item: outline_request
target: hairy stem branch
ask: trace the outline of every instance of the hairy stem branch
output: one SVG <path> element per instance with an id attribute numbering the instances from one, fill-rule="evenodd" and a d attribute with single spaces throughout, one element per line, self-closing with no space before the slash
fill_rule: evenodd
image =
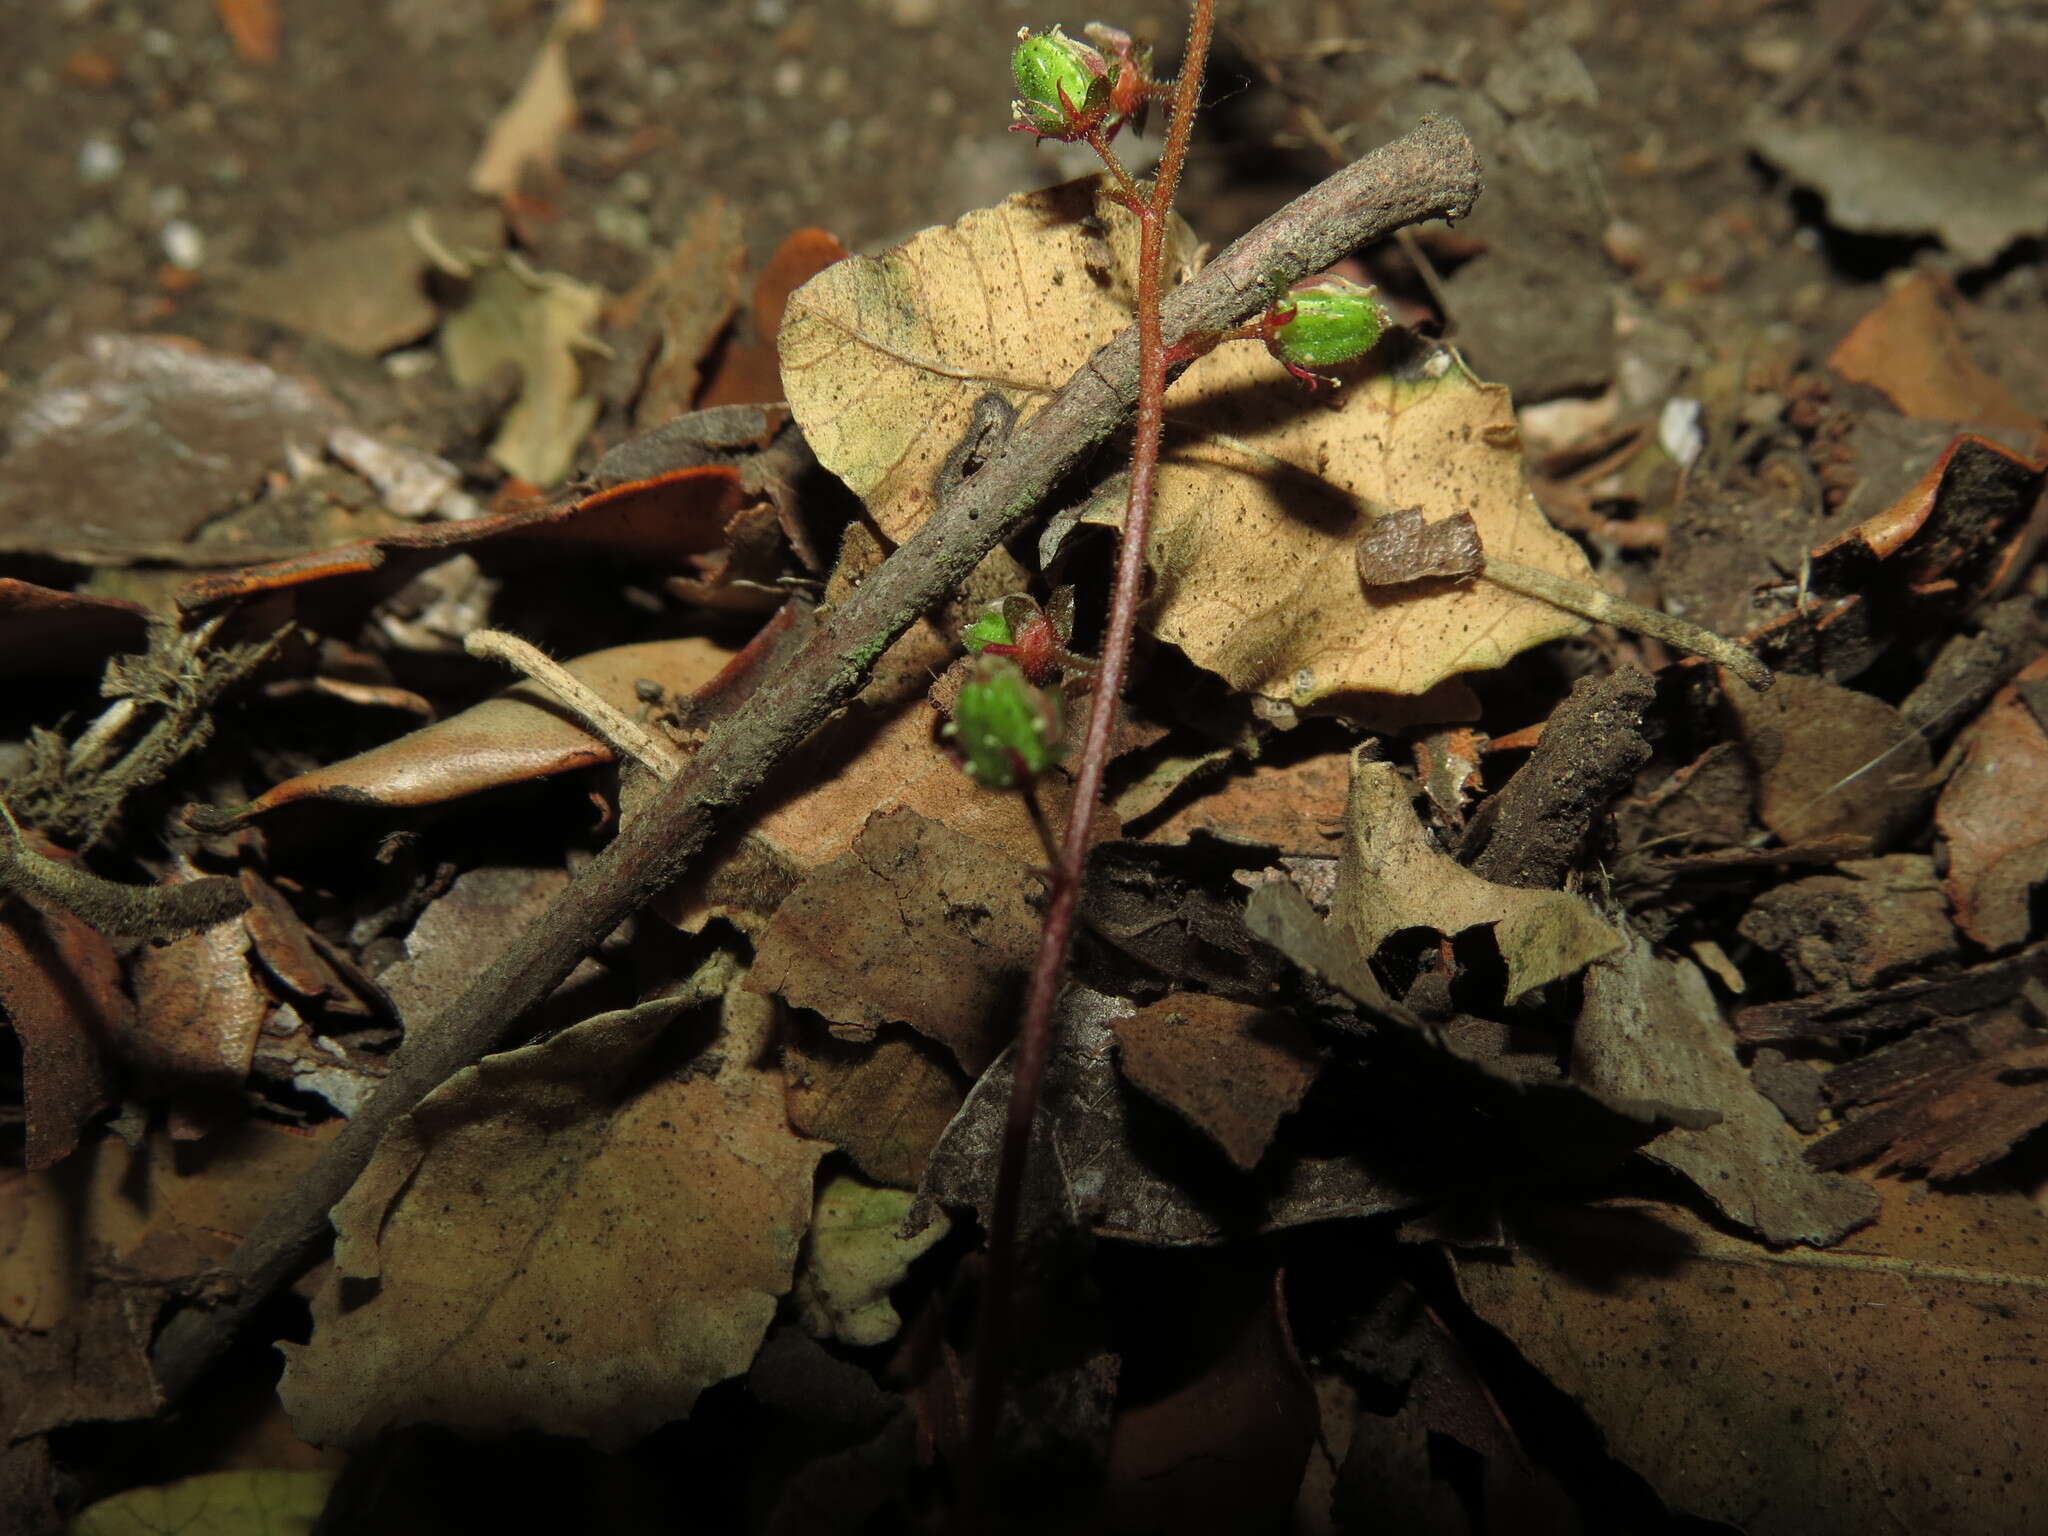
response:
<path id="1" fill-rule="evenodd" d="M 1137 204 L 1140 238 L 1136 325 L 1139 358 L 1138 397 L 1129 489 L 1109 615 L 1078 772 L 1072 810 L 1056 867 L 1018 1038 L 1015 1073 L 1005 1121 L 988 1236 L 988 1258 L 978 1315 L 978 1344 L 970 1407 L 969 1454 L 970 1493 L 985 1502 L 1012 1336 L 1020 1209 L 1031 1135 L 1052 1043 L 1052 1017 L 1066 971 L 1094 817 L 1100 796 L 1142 594 L 1153 490 L 1163 429 L 1168 356 L 1160 317 L 1166 233 L 1198 103 L 1213 23 L 1213 0 L 1194 0 L 1188 43 L 1173 95 L 1161 159 L 1150 189 Z M 1090 139 L 1113 173 L 1127 186 L 1129 179 L 1106 143 Z"/>

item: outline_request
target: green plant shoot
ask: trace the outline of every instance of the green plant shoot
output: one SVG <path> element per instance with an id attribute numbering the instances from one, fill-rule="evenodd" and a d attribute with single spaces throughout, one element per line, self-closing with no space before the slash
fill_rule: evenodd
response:
<path id="1" fill-rule="evenodd" d="M 1033 687 L 1015 662 L 1003 657 L 978 656 L 956 702 L 953 721 L 945 730 L 964 754 L 966 771 L 984 787 L 1008 789 L 1052 767 L 1063 753 L 1064 721 L 1058 695 Z"/>

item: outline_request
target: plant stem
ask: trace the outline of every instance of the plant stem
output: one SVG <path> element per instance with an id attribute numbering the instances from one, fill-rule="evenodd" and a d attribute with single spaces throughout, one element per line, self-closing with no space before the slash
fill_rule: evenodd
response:
<path id="1" fill-rule="evenodd" d="M 1091 356 L 1043 410 L 1018 426 L 998 454 L 950 494 L 922 528 L 825 619 L 757 695 L 713 730 L 686 767 L 462 993 L 430 1021 L 412 1021 L 390 1074 L 301 1179 L 252 1229 L 224 1268 L 217 1306 L 190 1306 L 170 1318 L 152 1348 L 152 1364 L 167 1400 L 186 1391 L 268 1294 L 315 1257 L 328 1234 L 328 1211 L 348 1190 L 388 1127 L 449 1077 L 497 1047 L 600 940 L 681 875 L 715 830 L 732 825 L 743 801 L 790 751 L 862 688 L 876 656 L 927 609 L 956 590 L 988 552 L 1023 529 L 1052 485 L 1125 420 L 1136 402 L 1139 372 L 1135 330 L 1128 330 Z M 1405 136 L 1322 182 L 1235 243 L 1166 302 L 1162 319 L 1167 339 L 1234 326 L 1265 307 L 1268 281 L 1295 281 L 1410 222 L 1464 216 L 1480 190 L 1479 167 L 1469 138 L 1455 121 L 1433 116 Z"/>
<path id="2" fill-rule="evenodd" d="M 1187 46 L 1173 96 L 1161 158 L 1150 188 L 1136 203 L 1140 235 L 1136 325 L 1139 357 L 1138 393 L 1129 490 L 1109 615 L 1078 772 L 1072 810 L 1057 863 L 1018 1038 L 1014 1079 L 1005 1122 L 988 1233 L 988 1261 L 979 1303 L 978 1340 L 970 1405 L 968 1472 L 969 1498 L 985 1509 L 1010 1351 L 1021 1204 L 1030 1140 L 1051 1047 L 1053 1013 L 1064 979 L 1089 847 L 1143 589 L 1150 515 L 1163 426 L 1168 357 L 1160 315 L 1166 234 L 1196 110 L 1213 23 L 1213 0 L 1194 0 Z M 1115 177 L 1128 188 L 1129 178 L 1105 141 L 1094 145 Z"/>

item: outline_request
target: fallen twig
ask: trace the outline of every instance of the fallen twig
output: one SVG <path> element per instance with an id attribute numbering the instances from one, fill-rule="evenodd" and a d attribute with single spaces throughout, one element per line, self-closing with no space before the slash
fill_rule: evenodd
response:
<path id="1" fill-rule="evenodd" d="M 1129 328 L 1106 345 L 843 604 L 823 617 L 812 640 L 771 686 L 712 732 L 689 765 L 453 1003 L 427 1024 L 410 1027 L 390 1074 L 294 1189 L 248 1235 L 227 1266 L 222 1303 L 173 1315 L 157 1339 L 152 1360 L 167 1398 L 186 1390 L 267 1295 L 311 1260 L 328 1236 L 328 1210 L 344 1195 L 388 1127 L 452 1074 L 487 1054 L 599 941 L 674 880 L 781 758 L 856 694 L 880 653 L 927 609 L 956 589 L 989 550 L 1022 529 L 1054 482 L 1130 416 L 1138 394 L 1138 340 Z M 1274 289 L 1322 270 L 1360 246 L 1416 221 L 1464 216 L 1480 188 L 1478 159 L 1460 124 L 1433 116 L 1406 135 L 1334 175 L 1263 222 L 1168 299 L 1161 320 L 1167 346 L 1195 332 L 1222 331 L 1264 310 Z"/>

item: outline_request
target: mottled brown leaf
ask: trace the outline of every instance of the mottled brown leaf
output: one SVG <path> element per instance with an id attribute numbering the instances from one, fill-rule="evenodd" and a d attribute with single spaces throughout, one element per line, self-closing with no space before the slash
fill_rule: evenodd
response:
<path id="1" fill-rule="evenodd" d="M 1147 1095 L 1175 1110 L 1218 1144 L 1240 1169 L 1254 1168 L 1265 1152 L 1282 1117 L 1297 1106 L 1315 1078 L 1320 1056 L 1306 1030 L 1289 1014 L 1197 993 L 1176 993 L 1114 1022 L 1122 1075 Z"/>

